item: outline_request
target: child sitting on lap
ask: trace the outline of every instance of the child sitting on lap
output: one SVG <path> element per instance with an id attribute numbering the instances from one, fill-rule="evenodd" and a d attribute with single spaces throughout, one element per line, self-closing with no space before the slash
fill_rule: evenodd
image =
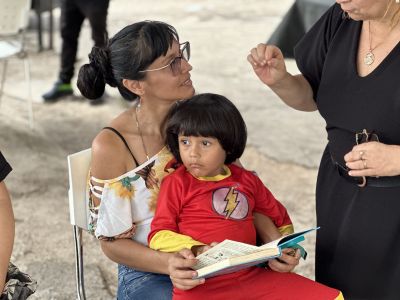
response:
<path id="1" fill-rule="evenodd" d="M 156 213 L 152 223 L 149 238 L 149 246 L 154 249 L 172 253 L 188 247 L 196 255 L 207 249 L 212 242 L 219 242 L 228 239 L 256 245 L 256 231 L 264 242 L 269 242 L 266 237 L 277 238 L 283 233 L 292 231 L 292 224 L 284 206 L 278 202 L 257 176 L 250 172 L 233 164 L 243 153 L 247 137 L 245 124 L 237 108 L 225 97 L 214 94 L 200 94 L 173 107 L 167 117 L 165 128 L 168 147 L 179 163 L 183 164 L 176 171 L 164 178 L 160 190 Z M 293 273 L 283 273 L 257 267 L 251 267 L 236 272 L 207 279 L 204 284 L 185 291 L 175 288 L 173 295 L 174 299 L 222 299 L 342 299 L 340 291 L 325 286 Z M 284 249 L 281 259 L 294 267 L 298 262 L 300 254 L 296 253 L 295 257 L 289 256 L 290 249 Z M 264 215 L 264 222 L 253 222 L 255 213 Z"/>

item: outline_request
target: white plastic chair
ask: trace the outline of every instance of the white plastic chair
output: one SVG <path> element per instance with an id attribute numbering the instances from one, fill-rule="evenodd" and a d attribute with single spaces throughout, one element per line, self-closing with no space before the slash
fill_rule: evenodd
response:
<path id="1" fill-rule="evenodd" d="M 85 292 L 84 281 L 83 249 L 82 236 L 83 230 L 88 231 L 88 223 L 89 217 L 88 200 L 87 185 L 88 175 L 91 159 L 91 148 L 67 156 L 68 161 L 69 177 L 69 189 L 68 193 L 69 199 L 70 221 L 73 226 L 74 239 L 75 243 L 76 273 L 76 278 L 77 300 L 86 300 Z"/>
<path id="2" fill-rule="evenodd" d="M 27 84 L 28 98 L 28 106 L 29 124 L 32 129 L 33 127 L 33 115 L 30 76 L 30 67 L 28 57 L 24 47 L 25 30 L 28 24 L 29 18 L 29 13 L 31 6 L 31 0 L 0 0 L 0 61 L 3 61 L 3 70 L 0 82 L 0 104 L 3 93 L 6 76 L 8 59 L 15 56 L 23 59 L 24 66 L 25 78 Z"/>

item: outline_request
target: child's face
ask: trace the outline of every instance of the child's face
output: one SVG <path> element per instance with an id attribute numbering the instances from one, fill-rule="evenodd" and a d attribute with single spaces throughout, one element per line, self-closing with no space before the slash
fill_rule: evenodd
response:
<path id="1" fill-rule="evenodd" d="M 216 138 L 208 137 L 184 136 L 179 134 L 178 138 L 180 155 L 183 163 L 189 172 L 196 177 L 215 176 L 223 172 L 223 165 L 226 157 L 226 153 Z"/>

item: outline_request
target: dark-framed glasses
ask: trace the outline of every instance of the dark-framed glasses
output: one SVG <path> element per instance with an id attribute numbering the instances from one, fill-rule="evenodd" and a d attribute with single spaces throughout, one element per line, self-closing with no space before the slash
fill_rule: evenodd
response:
<path id="1" fill-rule="evenodd" d="M 190 45 L 189 41 L 186 41 L 186 42 L 179 44 L 180 48 L 180 55 L 171 60 L 168 64 L 162 67 L 153 69 L 148 69 L 139 71 L 139 73 L 150 72 L 162 70 L 166 68 L 170 67 L 174 76 L 180 75 L 181 71 L 181 60 L 184 59 L 185 61 L 189 61 L 190 57 Z"/>
<path id="2" fill-rule="evenodd" d="M 351 170 L 346 166 L 343 166 L 337 162 L 335 162 L 336 165 L 338 169 L 339 174 L 343 177 L 346 178 L 351 181 L 355 181 L 359 187 L 363 187 L 366 186 L 367 182 L 367 178 L 364 176 L 356 177 L 352 177 L 347 173 Z M 378 135 L 372 132 L 368 132 L 365 128 L 360 132 L 356 132 L 355 135 L 355 141 L 357 145 L 364 143 L 370 142 L 374 141 L 379 142 L 379 138 Z M 362 161 L 362 156 L 361 159 Z"/>
<path id="3" fill-rule="evenodd" d="M 355 140 L 357 145 L 368 142 L 370 142 L 374 141 L 379 142 L 379 138 L 377 134 L 371 132 L 370 134 L 366 129 L 363 129 L 362 132 L 359 132 L 355 133 Z"/>

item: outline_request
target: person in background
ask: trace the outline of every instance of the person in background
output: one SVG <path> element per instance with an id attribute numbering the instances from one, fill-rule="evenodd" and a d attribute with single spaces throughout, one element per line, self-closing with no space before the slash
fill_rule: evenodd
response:
<path id="1" fill-rule="evenodd" d="M 400 213 L 400 109 L 400 0 L 338 0 L 304 37 L 295 48 L 296 61 L 301 74 L 293 75 L 287 72 L 282 52 L 276 46 L 260 44 L 252 49 L 247 58 L 259 79 L 268 86 L 289 106 L 302 111 L 319 111 L 325 120 L 328 140 L 319 168 L 316 193 L 317 226 L 321 227 L 317 234 L 316 249 L 316 281 L 340 289 L 346 299 L 399 299 L 400 258 L 392 252 L 400 247 Z"/>
<path id="2" fill-rule="evenodd" d="M 36 281 L 33 281 L 29 275 L 22 272 L 14 265 L 10 261 L 14 242 L 15 228 L 15 224 L 13 211 L 10 197 L 4 180 L 11 171 L 11 167 L 0 151 L 0 236 L 1 240 L 0 247 L 0 300 L 17 299 L 22 300 L 26 299 L 35 292 L 37 286 Z"/>
<path id="3" fill-rule="evenodd" d="M 4 180 L 11 171 L 12 169 L 0 151 L 0 236 L 2 240 L 0 250 L 0 291 L 3 291 L 6 279 L 7 272 L 13 247 L 15 230 L 15 225 L 13 211 L 9 194 L 6 186 Z"/>
<path id="4" fill-rule="evenodd" d="M 95 46 L 100 47 L 105 46 L 107 39 L 107 13 L 109 5 L 109 0 L 61 0 L 61 18 L 60 22 L 62 43 L 61 54 L 61 64 L 58 78 L 54 85 L 49 91 L 42 95 L 44 102 L 48 103 L 56 101 L 73 94 L 71 82 L 74 72 L 74 65 L 77 57 L 78 43 L 79 36 L 84 20 L 88 19 L 92 32 L 92 37 Z M 90 102 L 92 104 L 98 104 L 102 103 L 104 99 L 100 97 Z"/>

